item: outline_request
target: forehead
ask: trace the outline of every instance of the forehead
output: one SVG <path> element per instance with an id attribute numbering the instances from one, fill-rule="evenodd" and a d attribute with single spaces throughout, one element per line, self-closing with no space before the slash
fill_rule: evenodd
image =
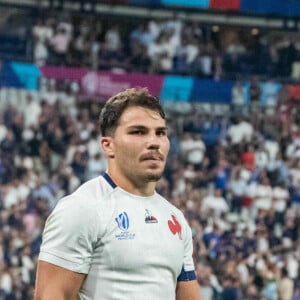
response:
<path id="1" fill-rule="evenodd" d="M 120 126 L 127 126 L 140 125 L 157 127 L 158 126 L 165 126 L 166 122 L 157 111 L 153 110 L 143 107 L 137 106 L 133 106 L 135 107 L 129 107 L 125 109 L 120 118 L 119 123 Z"/>

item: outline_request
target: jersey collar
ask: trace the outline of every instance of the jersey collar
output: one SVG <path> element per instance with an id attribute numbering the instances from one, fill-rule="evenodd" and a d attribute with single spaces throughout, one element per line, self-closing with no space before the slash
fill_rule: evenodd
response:
<path id="1" fill-rule="evenodd" d="M 106 181 L 110 184 L 112 188 L 116 188 L 117 186 L 110 176 L 109 176 L 105 171 L 102 175 Z"/>

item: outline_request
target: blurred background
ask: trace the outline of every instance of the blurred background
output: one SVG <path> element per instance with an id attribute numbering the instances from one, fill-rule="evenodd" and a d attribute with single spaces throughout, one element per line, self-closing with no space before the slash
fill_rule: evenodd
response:
<path id="1" fill-rule="evenodd" d="M 106 169 L 106 161 L 99 144 L 100 132 L 97 122 L 100 110 L 105 100 L 114 93 L 130 87 L 147 86 L 154 95 L 159 96 L 166 111 L 170 129 L 171 150 L 163 178 L 158 183 L 157 190 L 184 212 L 192 229 L 196 270 L 202 300 L 300 300 L 299 262 L 300 258 L 300 37 L 300 0 L 105 0 L 74 1 L 58 0 L 0 0 L 0 300 L 28 300 L 33 298 L 36 266 L 45 221 L 58 199 L 73 191 L 83 182 L 100 174 Z"/>

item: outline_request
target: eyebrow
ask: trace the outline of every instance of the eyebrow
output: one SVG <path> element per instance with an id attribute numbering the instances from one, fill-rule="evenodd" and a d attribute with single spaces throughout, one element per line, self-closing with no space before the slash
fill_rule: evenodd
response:
<path id="1" fill-rule="evenodd" d="M 137 129 L 147 129 L 149 128 L 143 125 L 131 125 L 133 126 L 129 126 L 128 129 L 128 130 Z M 160 130 L 167 131 L 168 129 L 168 127 L 166 126 L 163 126 L 155 128 L 155 130 Z"/>

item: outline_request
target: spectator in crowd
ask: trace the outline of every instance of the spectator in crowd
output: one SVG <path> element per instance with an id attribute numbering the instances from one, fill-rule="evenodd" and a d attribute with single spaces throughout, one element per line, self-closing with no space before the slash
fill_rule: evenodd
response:
<path id="1" fill-rule="evenodd" d="M 294 284 L 293 280 L 292 280 L 289 278 L 287 269 L 284 266 L 281 270 L 281 276 L 279 280 L 278 287 L 278 300 L 291 300 L 293 296 Z"/>
<path id="2" fill-rule="evenodd" d="M 227 195 L 230 200 L 230 211 L 233 212 L 240 214 L 242 210 L 242 205 L 243 197 L 245 193 L 247 182 L 242 178 L 241 169 L 236 168 L 234 171 L 232 171 L 231 177 L 228 184 Z"/>
<path id="3" fill-rule="evenodd" d="M 254 112 L 258 112 L 260 108 L 261 86 L 260 88 L 260 86 L 259 81 L 257 77 L 253 77 L 250 82 L 249 90 L 250 96 L 250 102 L 251 110 Z"/>
<path id="4" fill-rule="evenodd" d="M 245 107 L 246 101 L 245 95 L 246 95 L 242 82 L 239 80 L 237 80 L 234 85 L 231 92 L 232 94 L 232 98 L 231 102 L 234 112 L 238 113 L 237 114 L 246 112 L 245 111 Z"/>

